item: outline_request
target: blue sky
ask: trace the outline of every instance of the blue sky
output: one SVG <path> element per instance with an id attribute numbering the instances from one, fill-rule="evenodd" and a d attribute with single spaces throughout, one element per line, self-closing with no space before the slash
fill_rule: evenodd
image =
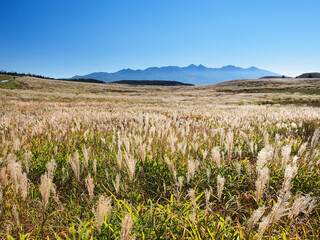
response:
<path id="1" fill-rule="evenodd" d="M 170 65 L 185 66 L 191 64 L 202 64 L 209 67 L 219 67 L 230 64 L 245 67 L 255 66 L 283 74 L 294 76 L 304 72 L 320 71 L 320 0 L 314 0 L 196 0 L 110 0 L 0 0 L 0 69 L 5 70 L 39 74 L 52 77 L 69 77 L 99 71 L 113 72 L 125 68 L 141 69 L 153 66 L 166 66 Z"/>

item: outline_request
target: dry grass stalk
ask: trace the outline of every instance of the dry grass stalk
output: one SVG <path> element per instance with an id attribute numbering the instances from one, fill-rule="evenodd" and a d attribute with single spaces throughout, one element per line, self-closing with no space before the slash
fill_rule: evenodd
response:
<path id="1" fill-rule="evenodd" d="M 311 142 L 311 148 L 310 152 L 312 153 L 316 146 L 318 145 L 320 137 L 320 129 L 316 129 L 313 135 Z"/>

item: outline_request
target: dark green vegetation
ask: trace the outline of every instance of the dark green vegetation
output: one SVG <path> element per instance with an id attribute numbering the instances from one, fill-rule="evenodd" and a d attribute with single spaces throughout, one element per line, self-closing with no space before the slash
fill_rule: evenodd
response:
<path id="1" fill-rule="evenodd" d="M 296 77 L 299 78 L 320 78 L 320 73 L 318 72 L 314 72 L 310 73 L 305 73 L 298 76 Z"/>
<path id="2" fill-rule="evenodd" d="M 94 83 L 105 84 L 105 82 L 99 80 L 93 79 L 84 79 L 80 78 L 78 79 L 55 79 L 58 80 L 69 81 L 73 82 L 77 82 L 90 83 Z"/>
<path id="3" fill-rule="evenodd" d="M 25 76 L 29 77 L 33 77 L 45 79 L 54 79 L 52 78 L 46 77 L 41 75 L 28 73 L 22 73 L 14 72 L 0 71 L 1 76 L 2 75 L 6 75 L 18 77 L 25 77 Z"/>
<path id="4" fill-rule="evenodd" d="M 160 86 L 193 86 L 195 85 L 176 81 L 175 81 L 157 80 L 123 80 L 119 81 L 116 81 L 111 83 L 121 84 L 136 85 L 143 85 Z"/>

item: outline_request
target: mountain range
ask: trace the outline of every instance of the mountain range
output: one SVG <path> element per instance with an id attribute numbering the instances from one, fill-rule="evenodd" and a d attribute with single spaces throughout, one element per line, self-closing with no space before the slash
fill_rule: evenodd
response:
<path id="1" fill-rule="evenodd" d="M 217 83 L 229 80 L 242 79 L 254 79 L 266 76 L 281 76 L 280 74 L 257 68 L 253 66 L 248 68 L 243 68 L 231 65 L 224 66 L 220 68 L 209 68 L 202 65 L 196 65 L 192 64 L 186 67 L 171 66 L 159 67 L 151 67 L 143 70 L 123 69 L 114 73 L 102 72 L 96 72 L 81 76 L 77 75 L 71 78 L 74 79 L 94 79 L 106 82 L 111 82 L 123 80 L 161 80 L 178 81 L 180 82 L 198 85 L 204 85 Z"/>

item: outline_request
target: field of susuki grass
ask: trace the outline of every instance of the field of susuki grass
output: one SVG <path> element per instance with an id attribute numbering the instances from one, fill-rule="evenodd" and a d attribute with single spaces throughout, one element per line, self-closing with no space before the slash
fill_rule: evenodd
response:
<path id="1" fill-rule="evenodd" d="M 320 109 L 315 107 L 289 105 L 254 105 L 257 99 L 263 100 L 276 95 L 221 93 L 194 87 L 165 88 L 161 87 L 122 87 L 111 85 L 100 87 L 93 84 L 59 83 L 49 80 L 31 80 L 26 82 L 30 89 L 0 90 L 0 237 L 4 239 L 320 239 L 320 233 Z"/>

